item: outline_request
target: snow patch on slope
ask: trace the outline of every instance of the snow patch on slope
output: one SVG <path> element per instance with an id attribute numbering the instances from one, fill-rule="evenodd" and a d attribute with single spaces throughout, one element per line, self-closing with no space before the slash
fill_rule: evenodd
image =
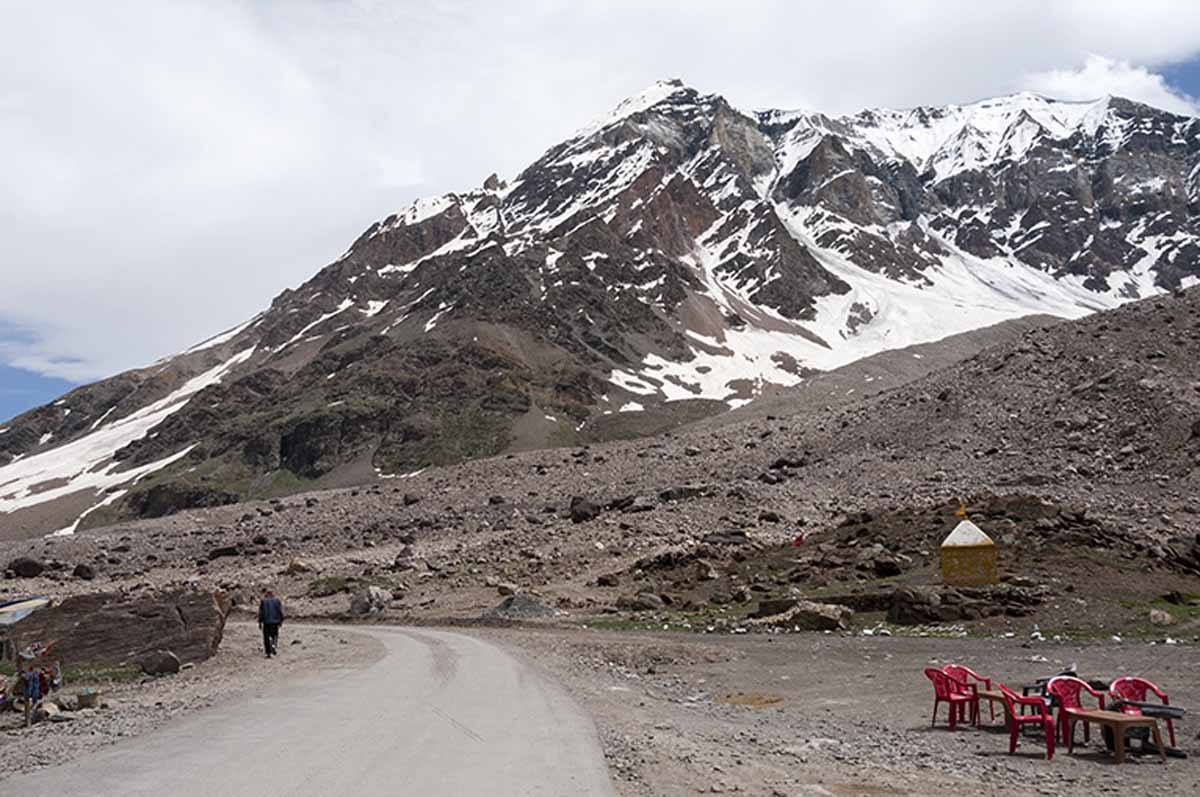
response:
<path id="1" fill-rule="evenodd" d="M 576 132 L 575 137 L 580 138 L 589 136 L 602 129 L 635 114 L 645 111 L 685 88 L 679 80 L 661 80 L 641 92 L 626 99 L 611 111 L 595 120 L 590 124 Z"/>
<path id="2" fill-rule="evenodd" d="M 225 331 L 183 351 L 181 354 L 189 354 L 222 344 L 231 340 L 243 331 L 262 318 L 265 313 L 260 312 L 245 322 Z"/>
<path id="3" fill-rule="evenodd" d="M 117 470 L 122 465 L 111 458 L 116 451 L 145 436 L 166 418 L 184 407 L 194 395 L 205 388 L 216 384 L 233 369 L 250 358 L 256 349 L 252 346 L 218 365 L 192 378 L 169 395 L 82 437 L 60 446 L 10 463 L 0 469 L 0 514 L 6 514 L 90 489 L 98 495 L 112 487 L 132 483 L 178 460 L 191 450 L 190 446 L 157 461 L 124 471 Z"/>

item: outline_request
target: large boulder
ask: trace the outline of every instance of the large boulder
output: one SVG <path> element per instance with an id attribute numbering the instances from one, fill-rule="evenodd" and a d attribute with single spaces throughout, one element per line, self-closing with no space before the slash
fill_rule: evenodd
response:
<path id="1" fill-rule="evenodd" d="M 778 614 L 748 620 L 749 625 L 761 627 L 774 627 L 806 631 L 843 630 L 849 627 L 849 620 L 853 615 L 853 611 L 844 606 L 799 600 L 794 606 Z"/>
<path id="2" fill-rule="evenodd" d="M 37 560 L 27 557 L 20 557 L 10 562 L 7 568 L 16 576 L 20 578 L 33 578 L 42 574 L 46 568 L 45 564 Z"/>
<path id="3" fill-rule="evenodd" d="M 902 586 L 897 589 L 893 595 L 891 607 L 888 614 L 888 621 L 900 625 L 914 625 L 958 619 L 960 613 L 948 606 L 943 608 L 941 595 L 934 587 Z"/>
<path id="4" fill-rule="evenodd" d="M 111 666 L 141 662 L 142 657 L 158 650 L 171 650 L 181 662 L 199 662 L 215 654 L 221 641 L 230 601 L 223 593 L 198 590 L 180 590 L 131 596 L 118 593 L 98 593 L 69 597 L 60 604 L 37 611 L 15 624 L 10 632 L 14 638 L 55 642 L 55 653 L 65 666 Z"/>
<path id="5" fill-rule="evenodd" d="M 486 612 L 484 616 L 519 619 L 551 616 L 555 614 L 555 610 L 545 605 L 535 597 L 527 594 L 519 593 L 507 597 L 497 606 Z"/>
<path id="6" fill-rule="evenodd" d="M 354 593 L 351 598 L 350 613 L 356 616 L 363 616 L 381 613 L 386 610 L 392 599 L 391 593 L 377 586 L 368 586 Z"/>

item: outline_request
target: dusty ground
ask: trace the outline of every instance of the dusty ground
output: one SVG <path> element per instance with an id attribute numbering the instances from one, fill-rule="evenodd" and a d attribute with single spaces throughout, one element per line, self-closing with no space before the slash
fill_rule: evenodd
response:
<path id="1" fill-rule="evenodd" d="M 928 727 L 933 695 L 921 669 L 958 661 L 1014 686 L 1075 664 L 1086 677 L 1108 679 L 1123 674 L 1144 674 L 1169 690 L 1174 705 L 1200 707 L 1200 660 L 1194 644 L 1151 644 L 1145 641 L 1056 643 L 997 638 L 871 637 L 816 633 L 748 636 L 629 632 L 550 626 L 528 628 L 458 628 L 501 644 L 560 681 L 594 717 L 619 793 L 630 797 L 724 793 L 755 795 L 811 795 L 1090 794 L 1110 791 L 1155 794 L 1200 794 L 1200 761 L 1133 756 L 1126 766 L 1114 767 L 1094 736 L 1091 745 L 1080 745 L 1072 757 L 1061 750 L 1047 763 L 1035 738 L 1024 738 L 1015 757 L 1007 756 L 1007 735 L 984 714 L 985 728 L 948 732 L 942 712 L 937 728 Z M 114 707 L 62 724 L 42 724 L 28 731 L 14 727 L 16 714 L 0 726 L 0 777 L 87 753 L 120 738 L 149 731 L 172 718 L 279 679 L 371 661 L 380 653 L 378 646 L 353 630 L 326 631 L 297 624 L 286 625 L 281 657 L 269 661 L 261 658 L 257 628 L 234 622 L 217 657 L 175 677 L 105 686 L 105 697 Z M 1176 725 L 1179 746 L 1194 755 L 1200 751 L 1196 722 L 1191 716 Z"/>
<path id="2" fill-rule="evenodd" d="M 763 795 L 1093 794 L 1097 792 L 1200 794 L 1200 761 L 1133 756 L 1125 766 L 1115 767 L 1096 741 L 1071 756 L 1060 750 L 1050 763 L 1032 737 L 1021 742 L 1016 757 L 1007 756 L 1007 737 L 1000 726 L 949 732 L 943 719 L 934 730 L 928 727 L 933 693 L 921 672 L 924 667 L 958 661 L 1013 685 L 1058 671 L 1075 661 L 1086 677 L 1107 679 L 1122 674 L 1145 674 L 1169 690 L 1173 704 L 1200 707 L 1200 659 L 1194 646 L 1100 643 L 1077 644 L 1027 643 L 1013 639 L 859 638 L 814 634 L 783 636 L 709 637 L 686 634 L 488 630 L 478 632 L 505 642 L 561 678 L 595 716 L 620 793 L 627 795 L 684 795 L 721 792 Z M 1200 749 L 1194 718 L 1176 724 L 1179 746 L 1195 755 Z"/>
<path id="3" fill-rule="evenodd" d="M 122 682 L 102 681 L 68 683 L 62 692 L 70 694 L 88 686 L 99 689 L 110 708 L 69 713 L 73 720 L 61 723 L 40 723 L 25 729 L 21 713 L 0 713 L 0 777 L 69 760 L 126 737 L 145 733 L 174 718 L 284 680 L 309 674 L 317 669 L 338 668 L 369 663 L 381 655 L 382 646 L 361 634 L 310 628 L 297 624 L 285 624 L 281 637 L 279 657 L 268 660 L 262 654 L 260 631 L 250 623 L 229 623 L 218 655 L 176 675 L 157 679 L 144 677 Z"/>

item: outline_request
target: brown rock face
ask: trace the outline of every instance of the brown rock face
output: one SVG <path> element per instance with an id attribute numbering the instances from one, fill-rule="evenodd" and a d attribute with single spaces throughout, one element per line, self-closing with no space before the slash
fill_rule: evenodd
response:
<path id="1" fill-rule="evenodd" d="M 182 662 L 200 662 L 215 654 L 222 638 L 229 602 L 223 594 L 195 590 L 134 596 L 104 593 L 71 597 L 56 606 L 36 612 L 14 625 L 11 636 L 20 644 L 29 641 L 53 642 L 55 652 L 64 665 L 114 665 L 135 662 L 156 651 L 170 651 Z"/>

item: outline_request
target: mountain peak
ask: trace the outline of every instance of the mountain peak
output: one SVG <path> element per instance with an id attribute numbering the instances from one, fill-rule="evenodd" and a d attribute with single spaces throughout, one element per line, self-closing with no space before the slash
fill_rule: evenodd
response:
<path id="1" fill-rule="evenodd" d="M 965 105 L 870 111 L 851 116 L 772 112 L 743 117 L 721 97 L 668 78 L 630 97 L 578 136 L 553 147 L 506 185 L 494 175 L 473 189 L 419 200 L 369 228 L 343 256 L 244 324 L 157 366 L 77 389 L 61 401 L 0 425 L 0 533 L 76 529 L 85 509 L 90 523 L 275 494 L 277 484 L 339 483 L 365 471 L 396 476 L 506 450 L 585 442 L 673 427 L 687 414 L 741 406 L 769 388 L 792 386 L 862 357 L 1031 314 L 1074 316 L 1200 282 L 1200 178 L 1192 157 L 1200 148 L 1200 125 L 1123 101 L 1060 102 L 1027 92 Z"/>
<path id="2" fill-rule="evenodd" d="M 657 81 L 641 91 L 623 100 L 608 113 L 598 118 L 576 133 L 576 137 L 584 137 L 635 114 L 642 112 L 678 94 L 697 91 L 678 78 L 670 78 Z"/>

